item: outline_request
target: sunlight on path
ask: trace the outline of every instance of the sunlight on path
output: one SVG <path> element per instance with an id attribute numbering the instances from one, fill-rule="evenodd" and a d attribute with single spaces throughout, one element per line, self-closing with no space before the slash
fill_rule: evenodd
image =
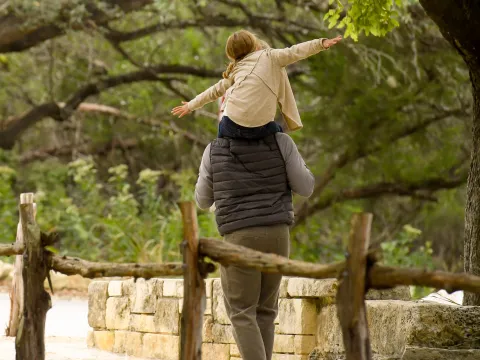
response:
<path id="1" fill-rule="evenodd" d="M 140 359 L 123 355 L 119 355 L 87 348 L 85 339 L 77 338 L 71 338 L 52 337 L 47 338 L 46 347 L 46 360 L 98 360 L 140 360 Z M 15 347 L 13 338 L 6 338 L 2 336 L 0 339 L 0 352 L 2 360 L 15 360 Z"/>
<path id="2" fill-rule="evenodd" d="M 90 328 L 88 324 L 88 300 L 74 299 L 70 300 L 66 299 L 52 298 L 53 307 L 47 312 L 46 331 L 46 360 L 126 360 L 124 359 L 134 360 L 139 359 L 123 355 L 119 355 L 87 348 L 86 343 L 86 339 L 87 333 Z M 3 335 L 9 319 L 10 305 L 9 295 L 5 293 L 0 293 L 0 333 Z M 15 350 L 14 339 L 0 336 L 0 348 L 1 360 L 15 360 Z"/>

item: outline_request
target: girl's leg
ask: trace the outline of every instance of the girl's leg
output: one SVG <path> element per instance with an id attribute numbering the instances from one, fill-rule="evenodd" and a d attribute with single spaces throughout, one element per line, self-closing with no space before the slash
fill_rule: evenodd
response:
<path id="1" fill-rule="evenodd" d="M 218 138 L 228 137 L 231 138 L 241 138 L 241 128 L 244 128 L 235 123 L 229 118 L 227 116 L 223 116 L 221 122 L 220 120 L 219 127 Z"/>
<path id="2" fill-rule="evenodd" d="M 267 136 L 274 134 L 278 132 L 282 132 L 282 129 L 276 122 L 272 121 L 263 126 L 250 128 L 241 126 L 237 124 L 232 120 L 226 116 L 224 116 L 221 121 L 219 125 L 219 131 L 218 138 L 222 137 L 250 139 L 254 140 L 257 139 L 261 139 Z"/>

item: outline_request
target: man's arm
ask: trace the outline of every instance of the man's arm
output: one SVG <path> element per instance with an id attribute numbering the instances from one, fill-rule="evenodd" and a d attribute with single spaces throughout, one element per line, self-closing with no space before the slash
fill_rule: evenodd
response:
<path id="1" fill-rule="evenodd" d="M 199 208 L 204 209 L 210 208 L 213 204 L 214 200 L 213 192 L 212 169 L 210 159 L 210 143 L 206 148 L 203 154 L 201 164 L 199 170 L 199 174 L 196 185 L 195 190 L 195 199 L 197 204 Z"/>
<path id="2" fill-rule="evenodd" d="M 282 133 L 277 133 L 276 136 L 278 144 L 286 165 L 287 176 L 290 187 L 292 191 L 304 197 L 308 197 L 312 194 L 315 183 L 315 177 L 307 167 L 294 142 L 289 135 Z"/>

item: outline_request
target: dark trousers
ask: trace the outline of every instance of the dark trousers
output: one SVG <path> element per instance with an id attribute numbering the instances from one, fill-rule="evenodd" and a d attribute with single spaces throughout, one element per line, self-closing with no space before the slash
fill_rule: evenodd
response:
<path id="1" fill-rule="evenodd" d="M 250 139 L 254 140 L 257 139 L 261 139 L 269 135 L 279 132 L 283 132 L 282 128 L 274 121 L 272 121 L 263 126 L 250 128 L 241 126 L 237 124 L 233 121 L 227 116 L 223 116 L 219 124 L 218 134 L 218 138 L 228 137 L 229 138 L 237 138 Z"/>
<path id="2" fill-rule="evenodd" d="M 226 312 L 232 324 L 234 337 L 243 360 L 270 360 L 272 357 L 275 329 L 274 323 L 278 313 L 278 301 L 280 285 L 282 274 L 264 274 L 259 271 L 235 266 L 221 267 L 221 282 L 224 295 Z M 225 235 L 225 241 L 267 253 L 271 253 L 287 257 L 289 256 L 289 225 L 279 225 L 245 228 Z"/>

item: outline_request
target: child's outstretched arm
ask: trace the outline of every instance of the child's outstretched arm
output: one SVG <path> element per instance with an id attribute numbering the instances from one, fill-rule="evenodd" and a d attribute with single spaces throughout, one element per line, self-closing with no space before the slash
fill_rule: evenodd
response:
<path id="1" fill-rule="evenodd" d="M 279 66 L 284 67 L 288 65 L 316 54 L 320 52 L 329 48 L 339 42 L 343 38 L 340 36 L 335 37 L 337 38 L 329 39 L 322 38 L 309 41 L 305 42 L 283 49 L 271 49 L 271 55 L 275 62 L 276 61 Z"/>
<path id="2" fill-rule="evenodd" d="M 232 86 L 234 82 L 232 78 L 229 78 L 221 80 L 197 96 L 189 102 L 182 102 L 183 105 L 173 108 L 171 112 L 174 115 L 180 118 L 197 109 L 198 109 L 224 95 L 228 88 Z"/>

